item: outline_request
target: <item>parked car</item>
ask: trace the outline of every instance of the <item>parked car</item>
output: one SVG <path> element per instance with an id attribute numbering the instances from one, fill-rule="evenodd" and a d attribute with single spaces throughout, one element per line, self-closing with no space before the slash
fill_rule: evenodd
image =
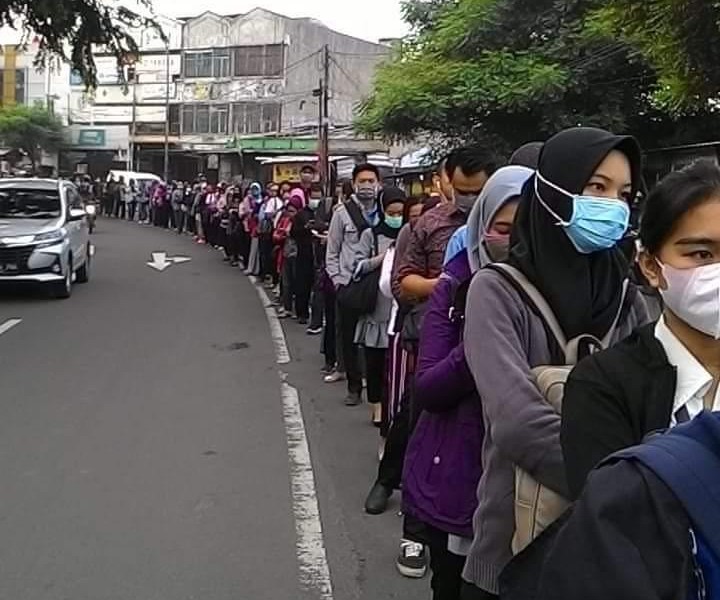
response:
<path id="1" fill-rule="evenodd" d="M 85 283 L 89 281 L 92 255 L 87 215 L 77 188 L 68 181 L 49 179 L 4 179 L 0 180 L 0 282 L 38 282 L 46 285 L 57 298 L 67 298 L 71 296 L 73 283 Z"/>

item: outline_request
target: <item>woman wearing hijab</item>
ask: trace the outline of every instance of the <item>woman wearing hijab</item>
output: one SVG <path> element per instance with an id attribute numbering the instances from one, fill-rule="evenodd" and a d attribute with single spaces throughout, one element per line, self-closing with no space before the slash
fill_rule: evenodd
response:
<path id="1" fill-rule="evenodd" d="M 245 228 L 250 240 L 250 246 L 248 259 L 245 271 L 245 275 L 259 275 L 260 271 L 259 236 L 259 213 L 262 207 L 264 201 L 261 183 L 253 182 L 249 187 L 247 196 L 245 200 Z"/>
<path id="2" fill-rule="evenodd" d="M 281 216 L 273 234 L 273 242 L 278 248 L 278 271 L 281 275 L 281 306 L 278 310 L 278 316 L 282 318 L 297 316 L 295 312 L 296 308 L 297 271 L 298 245 L 293 235 L 294 219 L 304 207 L 304 193 L 298 189 L 292 191 L 288 203 Z"/>
<path id="3" fill-rule="evenodd" d="M 380 428 L 382 421 L 382 407 L 386 400 L 385 372 L 388 343 L 388 328 L 392 307 L 392 300 L 381 293 L 378 287 L 376 307 L 374 311 L 359 318 L 355 333 L 355 343 L 363 346 L 365 357 L 368 401 L 373 407 L 373 423 Z M 375 227 L 366 229 L 361 235 L 358 256 L 360 260 L 356 268 L 355 277 L 362 277 L 373 271 L 381 268 L 385 254 L 395 241 L 403 225 L 403 219 L 406 197 L 403 191 L 395 187 L 384 187 L 379 201 L 383 210 L 382 220 Z"/>
<path id="4" fill-rule="evenodd" d="M 466 364 L 462 337 L 463 320 L 458 300 L 474 273 L 492 262 L 507 260 L 510 234 L 523 186 L 534 171 L 518 165 L 499 169 L 488 181 L 470 215 L 465 235 L 456 233 L 459 250 L 451 256 L 430 299 L 421 332 L 415 388 L 420 417 L 408 445 L 403 474 L 403 512 L 424 524 L 423 537 L 430 548 L 433 600 L 459 600 L 465 556 L 472 540 L 472 516 L 477 506 L 476 489 L 482 472 L 481 453 L 484 430 L 482 409 L 473 378 Z"/>
<path id="5" fill-rule="evenodd" d="M 536 175 L 525 185 L 511 239 L 509 264 L 522 273 L 538 290 L 552 310 L 568 340 L 587 333 L 601 339 L 610 333 L 610 344 L 617 343 L 649 319 L 644 302 L 633 286 L 627 284 L 628 266 L 617 245 L 628 229 L 631 203 L 639 189 L 641 177 L 641 154 L 636 139 L 593 128 L 574 128 L 559 133 L 544 144 Z M 498 576 L 512 557 L 511 543 L 515 529 L 514 506 L 516 466 L 531 474 L 542 485 L 567 498 L 568 491 L 560 442 L 560 417 L 542 395 L 534 382 L 532 370 L 536 366 L 565 364 L 565 357 L 547 332 L 546 324 L 518 289 L 500 270 L 489 268 L 477 272 L 468 291 L 464 338 L 465 356 L 483 404 L 485 435 L 483 446 L 483 474 L 477 489 L 478 506 L 473 519 L 474 538 L 462 576 L 469 584 L 463 591 L 463 599 L 494 598 L 499 592 Z"/>

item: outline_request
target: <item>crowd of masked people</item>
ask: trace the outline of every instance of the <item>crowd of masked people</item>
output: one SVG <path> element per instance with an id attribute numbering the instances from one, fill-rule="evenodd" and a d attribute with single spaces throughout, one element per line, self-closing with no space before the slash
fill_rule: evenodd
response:
<path id="1" fill-rule="evenodd" d="M 290 194 L 272 238 L 283 241 L 279 314 L 306 317 L 306 288 L 311 287 L 311 317 L 323 335 L 327 382 L 346 381 L 348 407 L 367 402 L 383 441 L 377 474 L 369 474 L 368 514 L 382 514 L 395 491 L 402 490 L 403 527 L 396 566 L 404 576 L 422 577 L 429 568 L 434 600 L 514 599 L 570 600 L 720 598 L 720 525 L 716 525 L 720 471 L 720 385 L 720 168 L 713 162 L 698 162 L 646 188 L 642 175 L 642 151 L 635 139 L 592 128 L 572 128 L 541 142 L 525 145 L 505 160 L 477 147 L 458 148 L 443 159 L 429 196 L 409 199 L 401 189 L 383 184 L 374 165 L 357 165 L 351 183 L 331 202 Z M 312 270 L 312 285 L 292 285 Z"/>
<path id="2" fill-rule="evenodd" d="M 354 407 L 367 402 L 381 438 L 378 472 L 368 474 L 367 514 L 382 514 L 394 492 L 402 491 L 403 530 L 399 537 L 398 570 L 407 577 L 423 577 L 429 568 L 433 600 L 571 600 L 720 598 L 720 492 L 720 385 L 720 168 L 713 162 L 699 162 L 672 173 L 647 190 L 642 175 L 642 151 L 635 139 L 594 128 L 571 128 L 502 158 L 475 146 L 456 148 L 442 160 L 429 195 L 409 199 L 401 188 L 382 183 L 377 167 L 362 163 L 330 199 L 314 188 L 253 184 L 246 190 L 193 184 L 186 202 L 187 185 L 163 192 L 170 216 L 182 198 L 197 241 L 225 248 L 226 258 L 277 291 L 279 317 L 293 317 L 320 336 L 326 382 L 346 384 L 345 404 Z"/>

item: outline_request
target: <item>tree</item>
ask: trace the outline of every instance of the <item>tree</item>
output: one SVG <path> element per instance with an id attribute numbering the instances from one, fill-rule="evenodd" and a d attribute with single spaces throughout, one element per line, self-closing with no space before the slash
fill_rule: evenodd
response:
<path id="1" fill-rule="evenodd" d="M 678 133 L 667 113 L 654 102 L 659 80 L 650 62 L 627 43 L 602 33 L 600 27 L 588 28 L 589 19 L 596 18 L 605 0 L 436 0 L 429 5 L 421 0 L 405 2 L 405 15 L 417 17 L 409 42 L 377 71 L 372 95 L 363 103 L 357 123 L 359 130 L 401 139 L 426 134 L 437 144 L 473 141 L 492 145 L 504 153 L 529 140 L 544 139 L 561 129 L 576 125 L 602 126 L 618 132 L 634 132 L 646 145 L 655 146 L 664 135 Z M 700 111 L 702 118 L 716 119 L 708 110 Z"/>
<path id="2" fill-rule="evenodd" d="M 601 36 L 613 35 L 619 36 L 635 50 L 643 55 L 658 73 L 659 85 L 655 95 L 658 103 L 673 112 L 678 113 L 705 109 L 709 101 L 716 100 L 720 94 L 720 48 L 717 43 L 720 32 L 720 2 L 699 0 L 609 0 L 588 19 L 588 31 Z"/>
<path id="3" fill-rule="evenodd" d="M 36 67 L 45 66 L 50 59 L 57 58 L 69 63 L 80 75 L 88 87 L 95 87 L 97 72 L 93 54 L 100 47 L 114 55 L 118 62 L 119 68 L 137 55 L 138 47 L 130 32 L 138 28 L 153 28 L 165 39 L 164 34 L 152 16 L 151 0 L 135 0 L 139 11 L 134 11 L 124 6 L 106 4 L 104 0 L 0 0 L 0 22 L 15 29 L 22 30 L 27 38 L 35 34 L 39 40 L 39 50 L 36 60 Z"/>
<path id="4" fill-rule="evenodd" d="M 52 152 L 59 149 L 63 140 L 63 126 L 59 118 L 53 114 L 45 107 L 41 105 L 28 106 L 18 105 L 0 108 L 0 139 L 5 146 L 22 150 L 26 153 L 35 172 L 40 158 L 41 151 Z"/>

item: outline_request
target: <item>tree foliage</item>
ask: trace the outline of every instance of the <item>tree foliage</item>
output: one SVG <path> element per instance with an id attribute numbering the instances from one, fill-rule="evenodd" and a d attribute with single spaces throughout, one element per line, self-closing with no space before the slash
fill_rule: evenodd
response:
<path id="1" fill-rule="evenodd" d="M 704 109 L 709 99 L 716 99 L 720 94 L 720 47 L 717 43 L 720 32 L 720 2 L 703 0 L 608 0 L 588 20 L 588 31 L 601 36 L 614 35 L 620 37 L 648 60 L 657 71 L 660 80 L 655 99 L 662 106 L 675 113 Z"/>
<path id="2" fill-rule="evenodd" d="M 5 25 L 24 32 L 27 38 L 35 34 L 39 40 L 39 52 L 36 59 L 36 67 L 44 66 L 51 59 L 58 58 L 71 64 L 88 87 L 95 87 L 97 72 L 93 54 L 99 47 L 115 56 L 120 67 L 137 55 L 138 47 L 131 34 L 133 28 L 154 28 L 164 40 L 164 34 L 151 14 L 151 0 L 136 0 L 138 11 L 133 10 L 109 0 L 53 0 L 0 0 L 0 21 Z"/>
<path id="3" fill-rule="evenodd" d="M 400 139 L 425 134 L 435 143 L 465 141 L 492 143 L 505 152 L 528 140 L 544 139 L 563 128 L 580 124 L 606 127 L 615 131 L 632 131 L 654 146 L 660 138 L 677 137 L 676 124 L 655 100 L 661 88 L 653 63 L 629 43 L 603 31 L 608 19 L 603 0 L 407 0 L 404 11 L 414 30 L 396 55 L 378 69 L 372 94 L 363 104 L 357 126 L 362 131 Z M 698 110 L 699 118 L 712 120 L 716 117 L 707 110 Z"/>
<path id="4" fill-rule="evenodd" d="M 23 150 L 27 155 L 35 169 L 42 151 L 51 152 L 58 150 L 63 142 L 63 128 L 61 120 L 42 105 L 27 106 L 18 104 L 0 109 L 0 139 L 5 147 Z"/>

